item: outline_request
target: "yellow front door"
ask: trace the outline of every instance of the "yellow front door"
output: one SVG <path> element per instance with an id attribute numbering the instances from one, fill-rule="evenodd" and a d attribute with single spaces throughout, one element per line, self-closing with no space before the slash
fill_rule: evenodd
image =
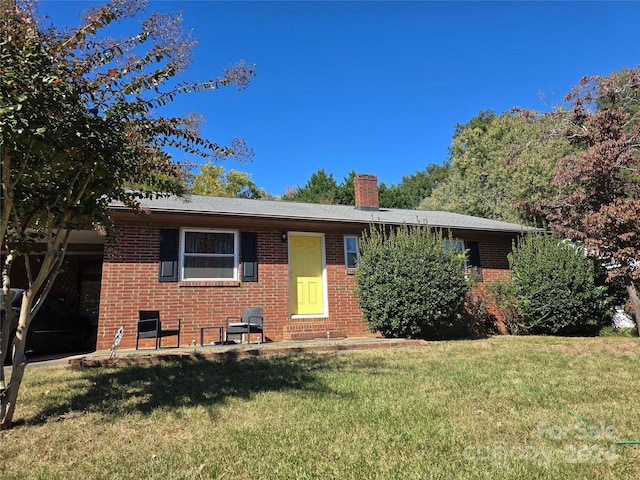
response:
<path id="1" fill-rule="evenodd" d="M 318 236 L 289 235 L 290 257 L 290 284 L 291 310 L 292 314 L 322 314 L 324 310 L 324 300 L 322 272 L 323 268 L 322 255 L 322 239 Z"/>

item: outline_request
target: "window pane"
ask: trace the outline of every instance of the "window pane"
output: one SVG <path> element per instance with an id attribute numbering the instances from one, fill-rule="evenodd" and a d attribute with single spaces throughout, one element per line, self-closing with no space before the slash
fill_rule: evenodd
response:
<path id="1" fill-rule="evenodd" d="M 357 254 L 354 252 L 348 252 L 347 255 L 347 268 L 356 268 L 357 264 Z"/>
<path id="2" fill-rule="evenodd" d="M 234 257 L 206 257 L 184 256 L 184 278 L 188 279 L 199 278 L 215 278 L 234 279 Z"/>
<path id="3" fill-rule="evenodd" d="M 220 254 L 234 254 L 234 233 L 196 232 L 185 232 L 185 253 L 197 253 Z"/>
<path id="4" fill-rule="evenodd" d="M 448 252 L 449 248 L 453 248 L 459 252 L 464 252 L 464 244 L 462 240 L 452 240 L 454 241 L 445 240 L 445 254 Z"/>
<path id="5" fill-rule="evenodd" d="M 357 267 L 359 253 L 358 242 L 358 238 L 354 236 L 344 236 L 345 260 L 345 264 L 346 268 L 352 269 Z"/>
<path id="6" fill-rule="evenodd" d="M 354 237 L 345 237 L 345 247 L 346 251 L 351 252 L 355 252 L 357 247 L 356 246 L 356 238 Z"/>

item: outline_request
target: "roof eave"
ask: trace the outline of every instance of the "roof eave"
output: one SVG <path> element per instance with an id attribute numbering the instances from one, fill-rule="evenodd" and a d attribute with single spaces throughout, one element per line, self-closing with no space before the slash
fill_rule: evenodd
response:
<path id="1" fill-rule="evenodd" d="M 351 219 L 332 217 L 311 217 L 273 213 L 268 215 L 255 213 L 230 211 L 195 210 L 146 206 L 145 209 L 150 213 L 179 215 L 198 216 L 235 217 L 247 219 L 273 220 L 306 222 L 333 223 L 357 225 L 379 224 L 390 225 L 404 225 L 408 222 L 393 221 L 385 221 L 381 219 Z M 542 232 L 544 230 L 538 228 L 522 226 L 518 228 L 492 228 L 484 226 L 466 225 L 449 225 L 426 222 L 429 226 L 437 228 L 457 230 L 461 230 L 517 234 Z M 123 212 L 132 212 L 128 207 L 121 205 L 111 205 L 112 210 Z"/>

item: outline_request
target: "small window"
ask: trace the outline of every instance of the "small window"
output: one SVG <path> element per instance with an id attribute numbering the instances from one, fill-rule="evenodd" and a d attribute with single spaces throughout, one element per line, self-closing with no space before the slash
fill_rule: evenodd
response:
<path id="1" fill-rule="evenodd" d="M 451 247 L 461 253 L 465 253 L 465 246 L 463 240 L 453 239 L 451 240 L 445 240 L 445 256 Z M 466 271 L 467 267 L 467 259 L 465 255 L 463 266 L 463 270 Z"/>
<path id="2" fill-rule="evenodd" d="M 359 244 L 357 236 L 345 236 L 344 239 L 345 264 L 346 268 L 351 269 L 355 269 L 359 261 Z"/>
<path id="3" fill-rule="evenodd" d="M 453 240 L 445 240 L 445 253 L 447 253 L 450 248 L 454 248 L 456 250 L 461 253 L 465 250 L 464 246 L 464 242 L 461 240 L 455 239 L 451 239 Z"/>
<path id="4" fill-rule="evenodd" d="M 183 230 L 181 245 L 181 280 L 237 280 L 238 253 L 238 237 L 237 232 L 231 231 L 193 230 Z"/>

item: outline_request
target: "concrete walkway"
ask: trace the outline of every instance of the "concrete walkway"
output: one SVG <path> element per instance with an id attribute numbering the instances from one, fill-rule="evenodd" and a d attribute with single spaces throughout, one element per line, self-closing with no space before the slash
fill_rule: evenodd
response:
<path id="1" fill-rule="evenodd" d="M 242 358 L 310 352 L 325 352 L 377 348 L 397 348 L 428 345 L 426 341 L 418 340 L 375 338 L 352 338 L 321 340 L 314 340 L 291 342 L 271 342 L 259 344 L 241 344 L 202 346 L 198 345 L 189 347 L 153 349 L 117 349 L 114 357 L 110 356 L 110 351 L 99 351 L 84 355 L 77 355 L 68 358 L 66 367 L 71 369 L 84 368 L 138 366 L 178 360 L 189 361 L 196 361 L 226 358 Z"/>
<path id="2" fill-rule="evenodd" d="M 87 353 L 63 353 L 59 354 L 27 356 L 27 368 L 52 367 L 69 367 L 71 361 L 85 357 Z M 11 365 L 4 365 L 5 370 L 11 369 Z"/>

